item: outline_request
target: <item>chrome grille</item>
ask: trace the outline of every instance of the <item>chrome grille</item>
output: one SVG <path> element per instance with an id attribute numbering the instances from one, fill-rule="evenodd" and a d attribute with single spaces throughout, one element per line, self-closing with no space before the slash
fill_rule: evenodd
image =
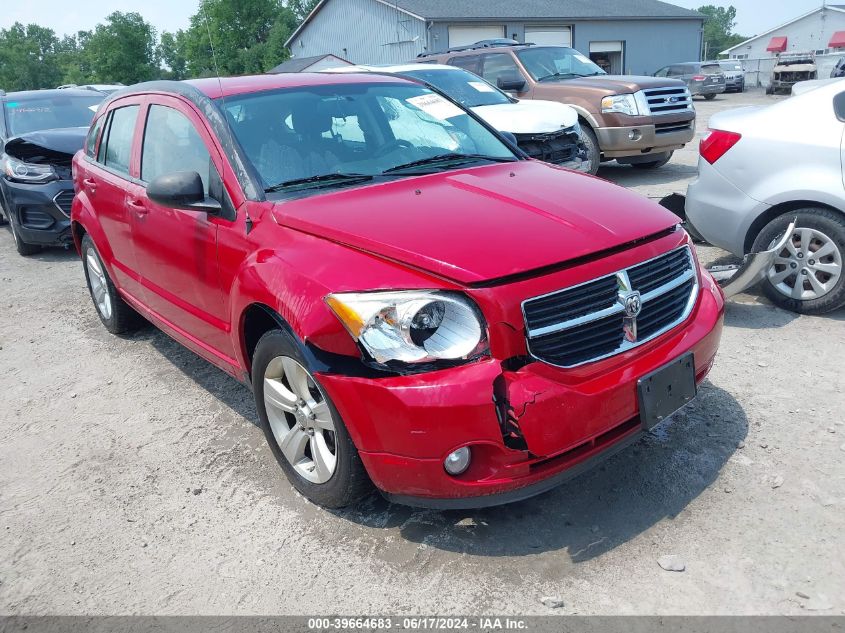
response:
<path id="1" fill-rule="evenodd" d="M 673 114 L 683 112 L 692 109 L 692 98 L 688 89 L 684 86 L 672 87 L 657 88 L 642 90 L 652 114 Z"/>
<path id="2" fill-rule="evenodd" d="M 56 195 L 53 200 L 57 208 L 63 213 L 69 217 L 71 212 L 71 207 L 74 196 L 75 195 L 73 190 L 66 190 L 68 191 L 63 191 Z"/>
<path id="3" fill-rule="evenodd" d="M 524 301 L 522 305 L 529 351 L 534 358 L 557 366 L 572 367 L 620 353 L 649 341 L 679 324 L 689 316 L 698 294 L 698 281 L 690 247 L 684 246 L 621 271 L 568 288 Z M 632 297 L 636 297 L 640 308 L 633 316 Z"/>

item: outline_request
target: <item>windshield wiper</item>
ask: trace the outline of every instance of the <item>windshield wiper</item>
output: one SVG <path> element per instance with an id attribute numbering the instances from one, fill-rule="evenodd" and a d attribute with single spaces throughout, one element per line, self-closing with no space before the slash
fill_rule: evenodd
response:
<path id="1" fill-rule="evenodd" d="M 479 154 L 449 153 L 432 156 L 398 165 L 385 170 L 383 173 L 387 174 L 412 168 L 430 165 L 435 165 L 439 163 L 460 163 L 483 160 L 494 162 L 514 162 L 517 158 L 507 157 L 498 157 Z"/>
<path id="2" fill-rule="evenodd" d="M 579 76 L 574 73 L 561 73 L 557 72 L 538 78 L 537 81 L 542 82 L 550 79 L 566 77 Z"/>
<path id="3" fill-rule="evenodd" d="M 373 179 L 372 175 L 363 174 L 341 173 L 328 173 L 304 178 L 288 180 L 271 186 L 265 189 L 266 193 L 276 192 L 298 188 L 313 188 L 326 187 L 336 184 L 353 184 L 357 182 L 365 182 Z M 314 187 L 307 187 L 310 185 L 317 185 Z"/>

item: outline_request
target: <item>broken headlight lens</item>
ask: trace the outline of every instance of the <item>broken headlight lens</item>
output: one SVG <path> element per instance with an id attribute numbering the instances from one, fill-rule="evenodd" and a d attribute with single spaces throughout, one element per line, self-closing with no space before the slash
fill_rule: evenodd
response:
<path id="1" fill-rule="evenodd" d="M 0 158 L 0 169 L 6 178 L 13 181 L 25 183 L 45 183 L 57 179 L 57 175 L 53 167 L 49 165 L 41 165 L 23 162 L 4 153 Z"/>
<path id="2" fill-rule="evenodd" d="M 432 291 L 403 291 L 395 292 L 339 293 L 326 296 L 326 302 L 356 341 L 379 363 L 394 361 L 416 363 L 469 359 L 485 353 L 488 349 L 485 327 L 478 308 L 467 298 L 457 293 Z"/>

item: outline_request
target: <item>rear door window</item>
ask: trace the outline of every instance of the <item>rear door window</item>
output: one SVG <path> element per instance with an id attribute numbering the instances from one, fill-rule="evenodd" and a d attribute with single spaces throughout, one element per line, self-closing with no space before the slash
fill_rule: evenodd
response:
<path id="1" fill-rule="evenodd" d="M 111 113 L 105 147 L 101 142 L 99 155 L 103 164 L 110 168 L 122 173 L 129 174 L 133 137 L 139 108 L 138 104 L 117 108 Z"/>

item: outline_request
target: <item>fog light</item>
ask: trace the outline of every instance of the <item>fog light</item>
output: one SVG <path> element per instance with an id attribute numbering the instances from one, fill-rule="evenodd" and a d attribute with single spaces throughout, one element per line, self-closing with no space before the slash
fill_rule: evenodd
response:
<path id="1" fill-rule="evenodd" d="M 634 130 L 629 131 L 628 136 L 630 140 L 635 141 L 640 139 L 642 135 L 641 136 L 641 132 L 637 129 L 632 129 Z"/>
<path id="2" fill-rule="evenodd" d="M 451 475 L 456 476 L 461 474 L 467 470 L 471 460 L 471 451 L 469 447 L 463 447 L 451 453 L 447 457 L 444 461 L 444 469 Z"/>

